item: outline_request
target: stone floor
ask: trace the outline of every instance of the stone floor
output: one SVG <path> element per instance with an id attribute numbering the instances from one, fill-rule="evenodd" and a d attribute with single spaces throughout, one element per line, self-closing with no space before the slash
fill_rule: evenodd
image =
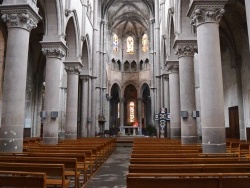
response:
<path id="1" fill-rule="evenodd" d="M 128 171 L 128 169 L 129 161 L 132 149 L 131 147 L 117 147 L 116 151 L 113 152 L 113 153 L 97 172 L 94 175 L 87 185 L 83 188 L 126 188 L 126 175 Z"/>

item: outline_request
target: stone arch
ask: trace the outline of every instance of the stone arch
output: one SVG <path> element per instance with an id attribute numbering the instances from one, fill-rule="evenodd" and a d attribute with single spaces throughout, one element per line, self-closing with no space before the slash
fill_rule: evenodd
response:
<path id="1" fill-rule="evenodd" d="M 82 63 L 83 67 L 82 69 L 82 73 L 87 74 L 88 74 L 90 67 L 90 48 L 89 37 L 87 34 L 84 41 L 83 39 L 82 50 Z"/>
<path id="2" fill-rule="evenodd" d="M 125 63 L 124 61 L 124 71 L 129 71 L 130 69 L 130 64 L 127 60 Z"/>
<path id="3" fill-rule="evenodd" d="M 120 81 L 116 79 L 114 80 L 110 83 L 111 87 L 109 89 L 108 93 L 111 94 L 111 89 L 113 85 L 117 84 L 119 86 L 120 90 L 120 91 L 119 95 L 121 99 L 123 96 L 122 97 L 122 93 L 121 90 L 122 92 L 122 87 Z"/>
<path id="4" fill-rule="evenodd" d="M 73 16 L 70 16 L 67 23 L 65 32 L 66 34 L 66 41 L 68 49 L 67 57 L 70 58 L 75 58 L 79 57 L 79 50 L 78 52 L 79 46 L 79 27 L 76 14 L 73 14 Z"/>
<path id="5" fill-rule="evenodd" d="M 140 91 L 139 95 L 142 100 L 142 110 L 143 108 L 142 112 L 145 112 L 141 115 L 142 117 L 142 128 L 144 128 L 150 124 L 152 119 L 151 101 L 150 90 L 149 83 L 143 82 L 140 87 Z"/>
<path id="6" fill-rule="evenodd" d="M 46 16 L 45 15 L 46 21 L 45 20 L 46 25 L 45 30 L 45 35 L 62 35 L 62 29 L 63 17 L 61 16 L 65 15 L 61 12 L 63 12 L 63 7 L 62 9 L 63 3 L 60 1 L 62 0 L 44 0 L 45 4 Z"/>
<path id="7" fill-rule="evenodd" d="M 167 17 L 168 21 L 167 30 L 168 35 L 165 37 L 167 37 L 166 41 L 168 41 L 168 44 L 166 44 L 166 52 L 167 56 L 169 56 L 174 55 L 174 51 L 173 48 L 172 48 L 175 37 L 175 31 L 174 14 L 174 7 L 170 7 L 168 10 L 168 15 Z M 171 45 L 172 43 L 172 47 Z"/>
<path id="8" fill-rule="evenodd" d="M 132 61 L 131 64 L 131 70 L 133 71 L 137 71 L 137 63 L 134 61 Z"/>
<path id="9" fill-rule="evenodd" d="M 112 131 L 116 132 L 120 125 L 120 114 L 119 109 L 120 95 L 120 91 L 121 91 L 120 87 L 118 83 L 113 83 L 110 90 L 110 100 L 109 98 L 110 108 L 109 114 L 110 120 L 110 124 L 109 126 L 111 131 Z"/>

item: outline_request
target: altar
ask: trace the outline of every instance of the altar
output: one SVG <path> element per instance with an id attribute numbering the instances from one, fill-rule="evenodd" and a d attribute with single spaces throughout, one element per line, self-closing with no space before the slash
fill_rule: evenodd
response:
<path id="1" fill-rule="evenodd" d="M 120 129 L 121 136 L 131 135 L 136 136 L 137 134 L 138 132 L 139 134 L 139 127 L 137 126 L 121 126 Z"/>

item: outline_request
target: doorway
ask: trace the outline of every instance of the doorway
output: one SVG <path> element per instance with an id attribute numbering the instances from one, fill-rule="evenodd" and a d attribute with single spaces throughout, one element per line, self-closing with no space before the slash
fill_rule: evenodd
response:
<path id="1" fill-rule="evenodd" d="M 234 139 L 238 139 L 240 138 L 239 127 L 239 117 L 238 106 L 234 106 L 236 107 L 230 107 L 229 110 L 229 126 L 230 138 Z"/>

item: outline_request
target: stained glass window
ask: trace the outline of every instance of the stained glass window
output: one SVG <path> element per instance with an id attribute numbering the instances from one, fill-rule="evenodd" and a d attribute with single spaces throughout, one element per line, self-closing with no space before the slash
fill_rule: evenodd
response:
<path id="1" fill-rule="evenodd" d="M 130 102 L 129 105 L 130 118 L 130 122 L 134 122 L 135 120 L 135 106 L 134 102 Z"/>
<path id="2" fill-rule="evenodd" d="M 130 35 L 127 39 L 127 53 L 133 53 L 134 51 L 134 41 L 132 37 Z"/>
<path id="3" fill-rule="evenodd" d="M 115 33 L 113 36 L 113 49 L 116 53 L 118 50 L 118 37 Z"/>
<path id="4" fill-rule="evenodd" d="M 148 38 L 147 34 L 144 34 L 142 38 L 142 50 L 143 52 L 147 52 L 148 50 Z"/>

